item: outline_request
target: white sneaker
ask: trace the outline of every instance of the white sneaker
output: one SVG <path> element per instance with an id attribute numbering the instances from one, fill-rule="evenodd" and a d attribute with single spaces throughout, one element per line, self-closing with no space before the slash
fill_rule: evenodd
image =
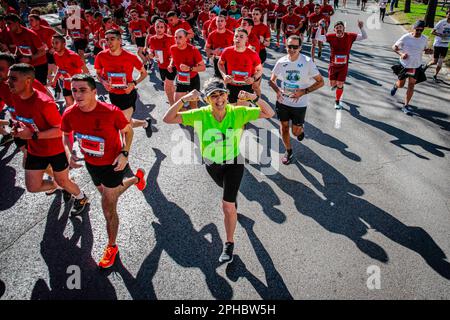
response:
<path id="1" fill-rule="evenodd" d="M 340 103 L 335 103 L 334 107 L 337 111 L 338 110 L 342 109 L 342 107 Z"/>

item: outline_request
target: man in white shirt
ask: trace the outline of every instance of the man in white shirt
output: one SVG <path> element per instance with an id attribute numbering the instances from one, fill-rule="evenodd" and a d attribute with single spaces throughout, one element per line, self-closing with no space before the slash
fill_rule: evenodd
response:
<path id="1" fill-rule="evenodd" d="M 434 50 L 434 56 L 432 60 L 428 63 L 425 69 L 432 65 L 437 64 L 435 74 L 432 79 L 437 83 L 441 81 L 437 77 L 438 74 L 442 67 L 445 58 L 447 54 L 450 40 L 450 9 L 448 9 L 446 13 L 446 18 L 438 22 L 433 29 L 432 34 L 436 36 L 433 44 Z"/>
<path id="2" fill-rule="evenodd" d="M 398 88 L 403 88 L 407 78 L 408 80 L 408 85 L 403 109 L 402 110 L 405 114 L 410 115 L 412 114 L 412 110 L 409 104 L 414 92 L 414 88 L 416 84 L 425 81 L 426 77 L 424 71 L 421 66 L 422 64 L 422 53 L 430 54 L 434 51 L 431 49 L 427 49 L 427 38 L 422 33 L 425 27 L 425 22 L 422 20 L 418 20 L 413 27 L 413 31 L 404 35 L 393 45 L 393 49 L 400 57 L 399 64 L 393 66 L 392 69 L 394 73 L 398 76 L 398 79 L 391 90 L 391 95 L 394 96 Z"/>
<path id="3" fill-rule="evenodd" d="M 280 130 L 282 138 L 286 151 L 282 159 L 282 163 L 286 165 L 292 162 L 293 158 L 292 148 L 290 143 L 289 122 L 292 121 L 292 133 L 300 142 L 304 137 L 304 132 L 303 127 L 308 101 L 308 94 L 318 89 L 324 85 L 324 81 L 313 61 L 308 57 L 300 53 L 301 49 L 301 38 L 296 35 L 292 35 L 287 40 L 287 50 L 288 54 L 277 61 L 273 70 L 269 84 L 276 93 L 277 97 L 276 108 L 277 116 L 281 123 Z M 281 79 L 281 88 L 277 84 L 277 79 Z"/>

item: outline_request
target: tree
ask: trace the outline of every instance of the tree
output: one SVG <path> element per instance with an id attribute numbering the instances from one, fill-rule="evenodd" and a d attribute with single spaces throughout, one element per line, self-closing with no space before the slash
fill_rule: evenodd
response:
<path id="1" fill-rule="evenodd" d="M 410 13 L 411 11 L 411 0 L 405 0 L 405 4 L 404 11 L 406 13 Z"/>
<path id="2" fill-rule="evenodd" d="M 437 7 L 438 3 L 438 0 L 429 0 L 425 17 L 425 21 L 426 27 L 434 28 L 434 21 Z"/>

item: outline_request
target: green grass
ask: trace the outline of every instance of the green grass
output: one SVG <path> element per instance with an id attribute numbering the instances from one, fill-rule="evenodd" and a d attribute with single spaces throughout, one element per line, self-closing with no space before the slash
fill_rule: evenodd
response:
<path id="1" fill-rule="evenodd" d="M 404 29 L 411 30 L 413 25 L 418 19 L 424 20 L 426 13 L 427 9 L 427 5 L 420 2 L 411 1 L 411 13 L 404 13 L 405 0 L 399 0 L 399 4 L 398 8 L 394 8 L 394 13 L 393 17 L 397 20 L 402 24 L 407 24 L 403 26 L 406 28 Z M 433 28 L 426 28 L 422 34 L 428 37 L 428 43 L 430 47 L 432 46 L 435 36 L 431 34 Z M 445 11 L 441 10 L 441 6 L 438 6 L 436 11 L 435 20 L 435 24 L 439 21 L 445 18 Z M 448 68 L 450 66 L 450 58 L 448 54 L 444 62 Z M 387 7 L 387 12 L 389 12 L 389 3 Z"/>

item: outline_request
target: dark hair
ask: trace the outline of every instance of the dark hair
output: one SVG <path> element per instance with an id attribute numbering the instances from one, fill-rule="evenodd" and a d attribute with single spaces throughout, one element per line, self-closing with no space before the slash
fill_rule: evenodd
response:
<path id="1" fill-rule="evenodd" d="M 223 16 L 227 17 L 228 15 L 228 11 L 226 10 L 221 10 L 219 14 L 219 16 Z"/>
<path id="2" fill-rule="evenodd" d="M 166 22 L 164 20 L 158 17 L 158 19 L 156 19 L 156 21 L 152 24 L 156 25 L 158 23 L 163 23 L 165 26 Z"/>
<path id="3" fill-rule="evenodd" d="M 165 21 L 158 15 L 153 15 L 151 18 L 150 23 L 151 21 L 151 25 L 152 24 L 156 23 L 157 20 L 163 20 L 164 23 Z"/>
<path id="4" fill-rule="evenodd" d="M 16 14 L 12 13 L 5 15 L 5 19 L 6 21 L 15 22 L 13 23 L 19 22 L 20 24 L 21 20 L 20 17 Z"/>
<path id="5" fill-rule="evenodd" d="M 95 19 L 99 18 L 97 17 L 102 17 L 102 14 L 98 11 L 96 11 L 93 16 L 94 16 Z"/>
<path id="6" fill-rule="evenodd" d="M 64 36 L 60 34 L 56 34 L 51 37 L 53 38 L 63 42 L 64 44 L 66 41 L 66 40 Z"/>
<path id="7" fill-rule="evenodd" d="M 343 21 L 337 21 L 336 23 L 335 21 L 334 27 L 339 26 L 337 25 L 341 25 L 345 27 L 345 25 Z"/>
<path id="8" fill-rule="evenodd" d="M 178 17 L 177 13 L 175 11 L 171 11 L 167 13 L 167 18 L 176 16 L 177 17 Z"/>
<path id="9" fill-rule="evenodd" d="M 104 25 L 107 21 L 112 20 L 112 17 L 108 16 L 106 18 L 105 16 L 102 20 L 102 21 Z"/>
<path id="10" fill-rule="evenodd" d="M 240 32 L 245 33 L 248 37 L 248 33 L 246 29 L 242 27 L 240 27 L 236 29 L 235 32 Z"/>
<path id="11" fill-rule="evenodd" d="M 11 71 L 18 72 L 24 75 L 26 75 L 32 77 L 34 80 L 35 76 L 35 69 L 32 65 L 25 63 L 16 63 L 18 64 L 14 64 L 8 69 Z"/>
<path id="12" fill-rule="evenodd" d="M 288 42 L 290 40 L 296 40 L 298 41 L 300 46 L 302 45 L 302 41 L 300 36 L 296 35 L 293 35 L 289 36 L 286 42 Z"/>
<path id="13" fill-rule="evenodd" d="M 35 14 L 30 14 L 29 13 L 28 18 L 32 18 L 38 21 L 41 21 L 41 19 L 39 15 Z"/>
<path id="14" fill-rule="evenodd" d="M 119 30 L 114 29 L 110 29 L 105 32 L 105 36 L 108 35 L 114 35 L 118 37 L 119 37 L 120 40 L 121 36 L 121 35 Z"/>
<path id="15" fill-rule="evenodd" d="M 15 63 L 15 57 L 11 53 L 1 52 L 0 53 L 0 61 L 6 61 L 9 67 Z"/>
<path id="16" fill-rule="evenodd" d="M 180 28 L 176 30 L 175 33 L 176 34 L 178 32 L 182 32 L 186 38 L 188 36 L 188 32 L 184 29 L 182 28 Z"/>
<path id="17" fill-rule="evenodd" d="M 247 23 L 253 27 L 254 26 L 254 22 L 252 18 L 245 18 L 241 21 L 246 21 Z"/>
<path id="18" fill-rule="evenodd" d="M 96 89 L 96 85 L 94 77 L 89 74 L 80 73 L 80 74 L 73 75 L 71 79 L 71 82 L 78 81 L 82 81 L 87 82 L 87 83 L 89 87 L 90 88 L 94 90 Z"/>
<path id="19" fill-rule="evenodd" d="M 262 14 L 262 9 L 258 7 L 255 7 L 254 9 L 253 7 L 253 11 L 257 11 Z"/>

